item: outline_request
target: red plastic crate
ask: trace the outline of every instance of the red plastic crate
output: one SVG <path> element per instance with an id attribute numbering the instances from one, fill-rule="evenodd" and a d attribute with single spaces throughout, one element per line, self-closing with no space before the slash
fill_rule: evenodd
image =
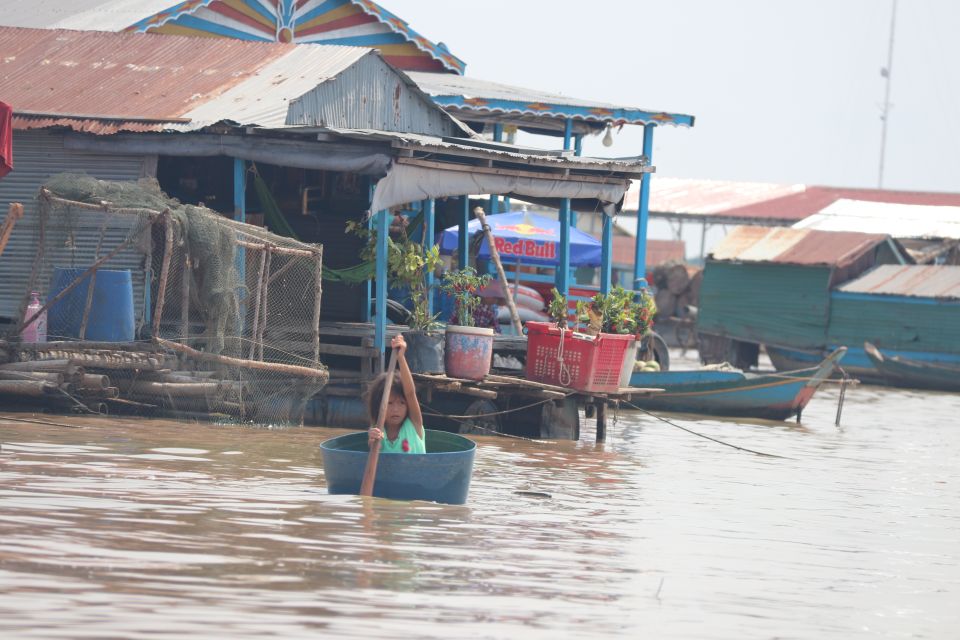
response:
<path id="1" fill-rule="evenodd" d="M 561 353 L 561 332 L 554 323 L 529 321 L 525 325 L 528 331 L 526 377 L 530 380 L 571 388 L 579 391 L 600 393 L 618 391 L 621 373 L 628 346 L 634 340 L 632 335 L 604 334 L 594 337 L 567 330 L 563 336 L 563 348 Z M 562 354 L 562 369 L 560 358 Z"/>

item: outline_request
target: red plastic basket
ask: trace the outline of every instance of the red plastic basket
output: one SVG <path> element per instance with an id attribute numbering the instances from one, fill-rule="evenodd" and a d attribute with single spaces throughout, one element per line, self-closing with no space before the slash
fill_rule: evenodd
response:
<path id="1" fill-rule="evenodd" d="M 554 323 L 528 321 L 525 325 L 528 331 L 526 375 L 529 380 L 567 387 L 580 391 L 601 393 L 618 391 L 621 372 L 629 344 L 633 341 L 633 335 L 603 334 L 593 337 L 566 330 L 563 334 L 561 351 L 561 332 Z"/>

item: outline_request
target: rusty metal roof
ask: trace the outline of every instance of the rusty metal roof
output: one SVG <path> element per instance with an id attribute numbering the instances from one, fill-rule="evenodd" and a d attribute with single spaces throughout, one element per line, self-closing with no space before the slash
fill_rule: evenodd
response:
<path id="1" fill-rule="evenodd" d="M 367 55 L 378 55 L 367 48 L 250 42 L 228 39 L 0 27 L 0 94 L 15 109 L 14 128 L 39 128 L 59 125 L 94 133 L 129 131 L 193 130 L 221 121 L 268 126 L 284 125 L 288 104 Z"/>
<path id="2" fill-rule="evenodd" d="M 894 265 L 881 265 L 861 276 L 839 287 L 840 292 L 936 298 L 939 299 L 960 299 L 960 266 Z"/>
<path id="3" fill-rule="evenodd" d="M 810 266 L 823 265 L 842 267 L 849 265 L 881 243 L 888 241 L 888 236 L 881 234 L 868 234 L 853 232 L 831 232 L 777 227 L 773 228 L 750 226 L 742 226 L 736 228 L 719 243 L 710 254 L 714 260 L 778 263 Z"/>

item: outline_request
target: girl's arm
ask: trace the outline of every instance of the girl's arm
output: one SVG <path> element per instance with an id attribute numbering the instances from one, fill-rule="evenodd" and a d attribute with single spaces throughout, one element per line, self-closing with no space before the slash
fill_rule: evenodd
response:
<path id="1" fill-rule="evenodd" d="M 405 358 L 406 344 L 402 335 L 398 335 L 391 341 L 391 347 L 398 350 L 397 360 L 400 372 L 400 379 L 404 394 L 409 418 L 415 427 L 419 437 L 424 438 L 422 411 L 417 398 L 415 384 L 407 362 Z"/>

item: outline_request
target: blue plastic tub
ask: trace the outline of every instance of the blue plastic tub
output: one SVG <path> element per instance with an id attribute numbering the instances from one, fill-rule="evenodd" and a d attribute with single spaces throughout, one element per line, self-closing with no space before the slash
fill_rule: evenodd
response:
<path id="1" fill-rule="evenodd" d="M 421 500 L 452 504 L 464 504 L 467 500 L 476 448 L 475 442 L 456 434 L 425 429 L 426 454 L 403 454 L 383 453 L 379 455 L 376 478 L 373 491 L 373 496 L 398 500 Z M 327 440 L 320 445 L 329 494 L 359 494 L 368 455 L 367 431 L 340 436 Z"/>
<path id="2" fill-rule="evenodd" d="M 134 340 L 135 332 L 132 278 L 130 270 L 109 270 L 97 269 L 93 295 L 85 336 L 86 341 L 127 342 Z M 48 310 L 48 340 L 79 337 L 90 282 L 89 275 Z M 52 299 L 85 272 L 87 268 L 67 268 L 55 267 L 51 281 L 48 299 Z"/>

